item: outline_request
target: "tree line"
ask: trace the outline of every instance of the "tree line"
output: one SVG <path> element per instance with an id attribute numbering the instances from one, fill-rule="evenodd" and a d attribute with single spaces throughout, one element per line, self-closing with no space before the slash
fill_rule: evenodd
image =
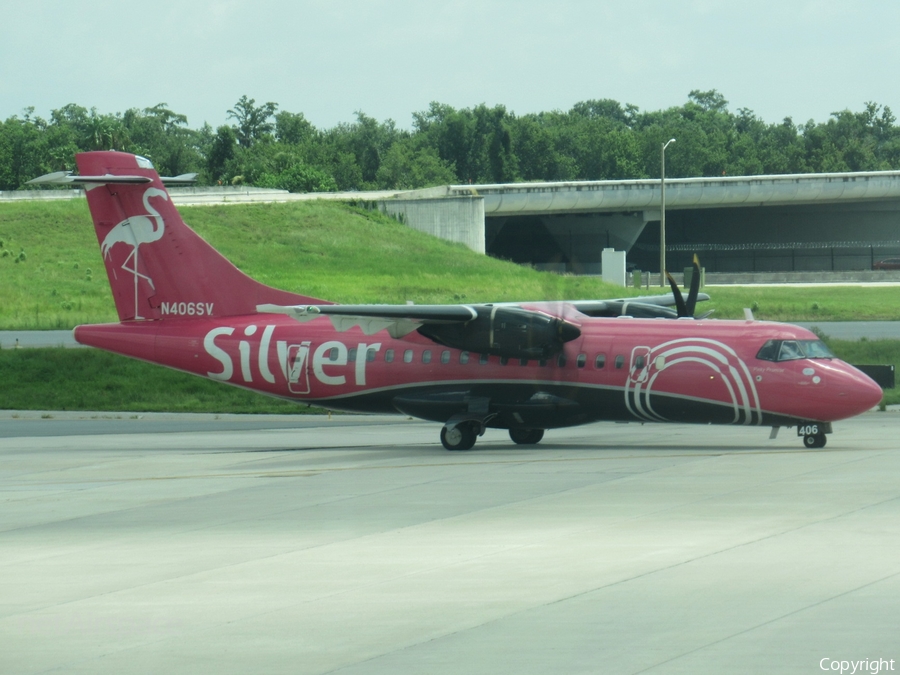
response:
<path id="1" fill-rule="evenodd" d="M 34 115 L 33 107 L 0 123 L 0 190 L 16 190 L 33 177 L 54 171 L 74 169 L 75 152 L 113 148 L 149 157 L 163 176 L 198 172 L 200 184 L 240 184 L 287 189 L 296 192 L 383 189 L 408 189 L 447 184 L 658 178 L 661 142 L 674 137 L 678 143 L 667 151 L 667 177 L 686 177 L 881 170 L 900 168 L 900 132 L 890 108 L 869 101 L 861 111 L 834 112 L 825 122 L 796 123 L 789 117 L 778 123 L 768 124 L 746 107 L 732 112 L 721 92 L 694 90 L 683 105 L 657 111 L 646 111 L 608 99 L 579 101 L 570 110 L 518 115 L 501 105 L 457 109 L 438 102 L 414 114 L 411 130 L 399 129 L 393 120 L 381 122 L 359 111 L 353 121 L 322 130 L 312 125 L 303 114 L 279 110 L 279 105 L 242 96 L 227 113 L 228 125 L 191 128 L 186 117 L 163 104 L 109 115 L 71 103 L 51 112 L 49 120 Z"/>

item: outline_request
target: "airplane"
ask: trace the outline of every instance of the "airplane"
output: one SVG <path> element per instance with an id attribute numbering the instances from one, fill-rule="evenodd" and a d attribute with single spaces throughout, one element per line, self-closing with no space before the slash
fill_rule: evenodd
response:
<path id="1" fill-rule="evenodd" d="M 795 427 L 807 448 L 823 448 L 833 422 L 863 413 L 881 402 L 882 389 L 865 374 L 836 358 L 816 335 L 800 326 L 752 320 L 717 320 L 694 316 L 697 302 L 709 299 L 699 291 L 699 273 L 694 274 L 686 300 L 670 276 L 671 295 L 587 301 L 438 305 L 345 305 L 269 287 L 245 275 L 184 223 L 164 186 L 190 177 L 161 178 L 148 159 L 124 152 L 102 151 L 77 154 L 78 175 L 57 172 L 31 182 L 83 184 L 120 322 L 76 327 L 73 334 L 79 343 L 280 398 L 336 410 L 369 413 L 397 413 L 441 423 L 440 441 L 447 450 L 469 450 L 488 427 L 506 429 L 515 444 L 536 445 L 546 430 L 602 421 L 653 423 L 723 424 L 771 427 L 770 439 L 783 427 Z"/>

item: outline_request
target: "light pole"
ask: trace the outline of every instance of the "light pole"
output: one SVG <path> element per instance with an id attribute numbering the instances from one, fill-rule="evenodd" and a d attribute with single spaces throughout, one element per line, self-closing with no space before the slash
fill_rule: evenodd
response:
<path id="1" fill-rule="evenodd" d="M 661 287 L 666 287 L 666 249 L 665 226 L 665 151 L 668 146 L 676 141 L 675 137 L 661 145 L 661 203 L 660 236 L 660 283 Z"/>

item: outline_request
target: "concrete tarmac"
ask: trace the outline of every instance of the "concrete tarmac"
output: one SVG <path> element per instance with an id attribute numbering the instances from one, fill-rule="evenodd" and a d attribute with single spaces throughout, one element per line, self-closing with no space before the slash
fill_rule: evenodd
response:
<path id="1" fill-rule="evenodd" d="M 438 425 L 399 418 L 280 416 L 294 428 L 278 427 L 273 419 L 120 415 L 3 413 L 0 421 L 0 673 L 136 673 L 816 673 L 835 660 L 900 659 L 900 469 L 900 413 L 871 413 L 837 424 L 825 450 L 806 450 L 790 428 L 771 441 L 765 428 L 601 424 L 549 432 L 538 447 L 513 446 L 504 432 L 489 430 L 471 452 L 447 453 L 438 443 Z"/>

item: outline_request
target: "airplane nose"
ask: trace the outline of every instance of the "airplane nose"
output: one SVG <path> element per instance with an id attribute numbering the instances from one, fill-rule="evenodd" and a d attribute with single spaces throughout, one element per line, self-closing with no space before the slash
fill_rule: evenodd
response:
<path id="1" fill-rule="evenodd" d="M 879 385 L 868 376 L 857 369 L 848 365 L 845 377 L 838 395 L 845 399 L 849 407 L 854 410 L 853 415 L 859 414 L 870 410 L 881 403 L 883 396 L 883 391 Z"/>

